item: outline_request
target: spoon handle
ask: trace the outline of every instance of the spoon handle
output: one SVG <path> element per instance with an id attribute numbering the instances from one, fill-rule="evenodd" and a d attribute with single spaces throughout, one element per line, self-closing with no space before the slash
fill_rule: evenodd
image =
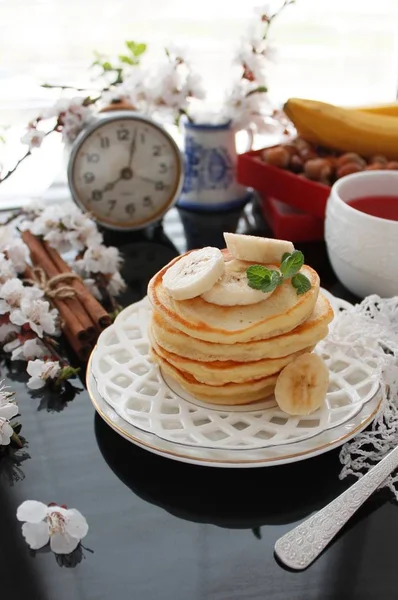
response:
<path id="1" fill-rule="evenodd" d="M 330 542 L 344 525 L 365 501 L 380 485 L 386 479 L 388 475 L 398 467 L 398 446 L 365 475 L 333 501 L 302 523 L 277 540 L 275 547 L 275 553 L 283 563 L 292 568 L 298 570 L 304 569 L 312 563 Z"/>

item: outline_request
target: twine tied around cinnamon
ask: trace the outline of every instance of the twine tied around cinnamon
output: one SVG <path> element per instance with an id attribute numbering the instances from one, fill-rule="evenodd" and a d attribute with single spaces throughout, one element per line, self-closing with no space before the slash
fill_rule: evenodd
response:
<path id="1" fill-rule="evenodd" d="M 36 285 L 44 292 L 45 296 L 52 299 L 54 298 L 63 299 L 72 298 L 78 295 L 78 291 L 65 282 L 76 279 L 80 279 L 79 275 L 70 272 L 66 273 L 62 273 L 52 277 L 53 278 L 48 278 L 44 270 L 40 267 L 31 268 L 32 277 L 23 280 L 30 285 Z M 64 283 L 66 284 L 61 286 L 58 285 Z"/>

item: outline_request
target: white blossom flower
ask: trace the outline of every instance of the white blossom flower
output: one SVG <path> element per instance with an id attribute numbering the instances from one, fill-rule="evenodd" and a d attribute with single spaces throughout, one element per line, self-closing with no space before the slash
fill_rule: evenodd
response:
<path id="1" fill-rule="evenodd" d="M 51 550 L 57 554 L 68 554 L 74 551 L 77 547 L 82 539 L 87 535 L 89 528 L 85 518 L 77 509 L 69 509 L 56 505 L 47 506 L 41 502 L 31 500 L 27 500 L 20 505 L 17 511 L 17 520 L 25 522 L 22 526 L 22 533 L 30 548 L 37 550 L 45 546 L 50 542 Z"/>
<path id="2" fill-rule="evenodd" d="M 236 60 L 237 63 L 240 64 L 252 74 L 253 80 L 257 82 L 262 85 L 265 83 L 265 59 L 263 55 L 256 53 L 250 48 L 242 48 L 237 55 Z"/>
<path id="3" fill-rule="evenodd" d="M 3 253 L 0 253 L 0 284 L 5 283 L 8 279 L 17 277 L 16 271 L 11 261 L 6 258 Z"/>
<path id="4" fill-rule="evenodd" d="M 29 323 L 30 328 L 41 338 L 44 332 L 53 336 L 57 331 L 57 324 L 58 310 L 50 308 L 50 305 L 47 301 L 39 299 L 32 299 L 28 297 L 23 297 L 21 301 L 20 308 L 12 311 L 10 315 L 10 321 L 15 324 L 21 326 Z"/>
<path id="5" fill-rule="evenodd" d="M 271 111 L 268 96 L 265 92 L 256 92 L 257 84 L 243 80 L 239 80 L 232 88 L 226 97 L 222 111 L 224 118 L 233 121 L 234 125 L 237 129 L 243 129 L 251 126 L 256 128 L 259 133 L 267 132 L 275 128 L 273 122 L 268 116 Z"/>
<path id="6" fill-rule="evenodd" d="M 43 296 L 43 291 L 35 286 L 30 287 L 24 286 L 19 278 L 12 278 L 5 282 L 0 288 L 0 314 L 5 314 L 12 311 L 17 308 L 19 308 L 23 299 L 30 302 Z"/>
<path id="7" fill-rule="evenodd" d="M 0 417 L 0 446 L 3 445 L 9 445 L 11 438 L 13 434 L 13 429 L 10 424 L 7 418 Z"/>
<path id="8" fill-rule="evenodd" d="M 29 259 L 29 251 L 27 245 L 19 238 L 15 238 L 12 242 L 7 244 L 4 249 L 6 250 L 9 259 L 13 265 L 17 273 L 23 273 L 25 269 Z"/>
<path id="9" fill-rule="evenodd" d="M 32 338 L 34 339 L 29 339 L 20 344 L 12 350 L 11 360 L 25 360 L 29 361 L 38 358 L 43 358 L 48 352 L 38 338 Z"/>
<path id="10" fill-rule="evenodd" d="M 84 126 L 87 123 L 91 120 L 93 113 L 90 107 L 83 105 L 84 99 L 83 97 L 76 97 L 72 98 L 61 98 L 51 107 L 43 111 L 42 117 L 45 118 L 57 117 L 63 127 L 62 131 L 63 141 L 69 143 L 73 141 Z"/>
<path id="11" fill-rule="evenodd" d="M 21 143 L 29 146 L 29 150 L 36 148 L 40 148 L 40 147 L 45 136 L 45 132 L 37 129 L 31 126 L 26 132 L 21 139 Z"/>
<path id="12" fill-rule="evenodd" d="M 143 68 L 140 66 L 135 66 L 120 85 L 116 86 L 107 92 L 103 93 L 101 97 L 101 101 L 103 105 L 108 105 L 116 101 L 124 101 L 130 104 L 141 112 L 148 112 L 148 70 Z"/>
<path id="13" fill-rule="evenodd" d="M 96 245 L 87 249 L 82 258 L 75 262 L 76 268 L 87 273 L 95 273 L 112 274 L 119 270 L 122 260 L 119 250 L 114 247 L 107 247 L 103 245 Z"/>
<path id="14" fill-rule="evenodd" d="M 267 3 L 260 6 L 255 7 L 254 10 L 255 15 L 261 19 L 267 20 L 272 16 L 271 7 L 269 3 Z"/>
<path id="15" fill-rule="evenodd" d="M 31 376 L 27 384 L 28 388 L 35 390 L 44 387 L 48 379 L 56 379 L 60 373 L 61 367 L 58 361 L 44 361 L 40 359 L 36 359 L 33 361 L 29 361 L 27 367 L 27 373 Z"/>
<path id="16" fill-rule="evenodd" d="M 63 141 L 67 143 L 72 143 L 85 125 L 92 119 L 93 115 L 92 109 L 90 107 L 83 105 L 84 98 L 80 97 L 76 97 L 71 99 L 67 108 L 67 109 L 60 114 L 60 120 L 63 126 L 62 133 Z"/>
<path id="17" fill-rule="evenodd" d="M 4 343 L 8 339 L 14 334 L 19 332 L 20 330 L 21 329 L 17 326 L 11 323 L 4 323 L 0 325 L 0 343 Z M 4 349 L 7 353 L 7 349 L 6 351 L 4 345 Z"/>
<path id="18" fill-rule="evenodd" d="M 126 289 L 126 284 L 119 272 L 117 270 L 112 276 L 109 281 L 108 286 L 108 290 L 111 296 L 116 297 Z"/>

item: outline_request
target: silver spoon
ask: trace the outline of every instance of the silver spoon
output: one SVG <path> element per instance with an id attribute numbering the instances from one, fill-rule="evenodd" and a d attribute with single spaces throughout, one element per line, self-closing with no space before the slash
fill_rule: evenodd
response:
<path id="1" fill-rule="evenodd" d="M 364 502 L 398 466 L 398 446 L 365 475 L 343 493 L 318 512 L 277 540 L 275 547 L 275 553 L 283 563 L 295 570 L 302 570 L 309 566 L 319 555 Z"/>

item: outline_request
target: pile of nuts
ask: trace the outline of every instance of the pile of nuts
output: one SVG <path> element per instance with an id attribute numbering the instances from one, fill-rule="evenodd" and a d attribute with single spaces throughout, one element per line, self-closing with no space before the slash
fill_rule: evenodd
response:
<path id="1" fill-rule="evenodd" d="M 314 146 L 299 137 L 289 142 L 263 150 L 260 155 L 261 159 L 266 163 L 292 172 L 303 178 L 318 182 L 327 185 L 331 185 L 338 179 L 346 175 L 362 171 L 383 169 L 392 170 L 398 170 L 398 161 L 388 161 L 384 156 L 378 155 L 366 159 L 354 152 L 350 152 L 342 154 L 320 147 Z"/>

